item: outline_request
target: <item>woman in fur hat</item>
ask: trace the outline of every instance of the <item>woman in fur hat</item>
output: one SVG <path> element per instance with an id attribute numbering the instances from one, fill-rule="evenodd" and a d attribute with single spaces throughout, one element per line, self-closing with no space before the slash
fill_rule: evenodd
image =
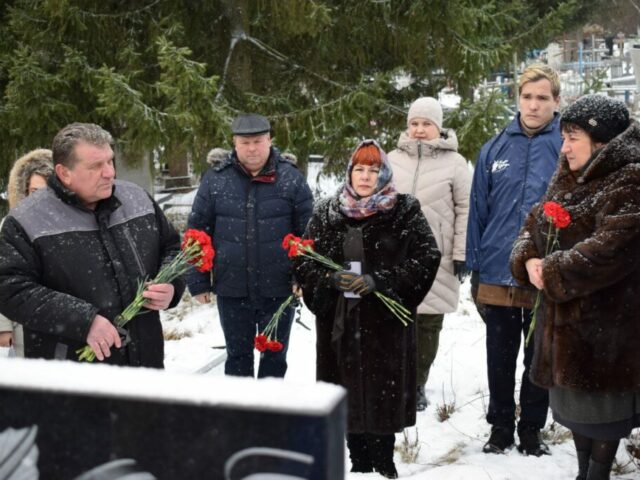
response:
<path id="1" fill-rule="evenodd" d="M 295 273 L 303 291 L 305 303 L 316 316 L 317 334 L 317 380 L 343 385 L 348 391 L 348 443 L 353 472 L 371 472 L 375 470 L 387 478 L 398 478 L 393 458 L 395 433 L 415 423 L 416 415 L 415 327 L 413 323 L 404 326 L 373 292 L 378 291 L 402 304 L 413 313 L 431 286 L 436 274 L 440 258 L 434 237 L 416 199 L 409 195 L 399 194 L 394 187 L 390 168 L 385 154 L 376 142 L 369 140 L 360 144 L 349 162 L 345 184 L 335 197 L 326 200 L 318 205 L 308 225 L 304 236 L 313 240 L 317 252 L 345 266 L 345 270 L 336 272 L 309 258 L 298 256 L 295 261 Z"/>
<path id="2" fill-rule="evenodd" d="M 548 389 L 554 419 L 572 431 L 579 465 L 578 479 L 608 479 L 620 439 L 628 435 L 632 428 L 639 425 L 640 400 L 640 328 L 637 313 L 640 309 L 640 248 L 640 126 L 630 119 L 628 109 L 620 102 L 605 96 L 587 95 L 566 109 L 560 118 L 563 141 L 558 168 L 542 201 L 531 212 L 512 251 L 511 264 L 514 277 L 523 284 L 532 285 L 544 292 L 544 306 L 540 308 L 534 337 L 535 351 L 530 374 L 533 382 Z M 570 214 L 570 222 L 566 228 L 555 230 L 550 223 L 550 210 L 545 214 L 544 202 L 557 202 Z M 549 255 L 545 253 L 557 235 L 557 242 Z"/>
<path id="3" fill-rule="evenodd" d="M 53 172 L 52 155 L 51 149 L 37 149 L 28 153 L 16 161 L 10 172 L 8 186 L 8 199 L 9 207 L 13 208 L 18 202 L 38 189 L 45 187 L 47 179 Z M 8 347 L 13 346 L 18 356 L 24 356 L 23 332 L 21 326 L 0 315 L 0 347 Z"/>
<path id="4" fill-rule="evenodd" d="M 399 192 L 412 194 L 418 199 L 442 254 L 439 270 L 432 288 L 418 307 L 416 324 L 418 357 L 417 364 L 417 410 L 424 410 L 428 404 L 425 391 L 430 369 L 437 353 L 440 332 L 443 325 L 444 314 L 457 311 L 460 284 L 468 273 L 465 264 L 465 248 L 471 179 L 471 175 L 466 160 L 457 152 L 458 142 L 454 130 L 443 128 L 443 112 L 440 103 L 432 97 L 422 97 L 412 102 L 407 117 L 407 130 L 400 135 L 396 149 L 389 153 L 389 160 L 393 171 L 395 184 Z"/>

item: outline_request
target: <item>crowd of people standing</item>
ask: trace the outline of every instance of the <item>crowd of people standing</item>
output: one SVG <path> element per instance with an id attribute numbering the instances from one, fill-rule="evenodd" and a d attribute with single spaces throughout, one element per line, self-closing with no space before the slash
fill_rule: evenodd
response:
<path id="1" fill-rule="evenodd" d="M 213 274 L 192 269 L 184 279 L 144 285 L 145 313 L 120 329 L 113 321 L 137 293 L 139 279 L 151 278 L 180 252 L 180 237 L 153 198 L 137 185 L 116 179 L 114 140 L 100 125 L 70 123 L 55 136 L 51 150 L 37 150 L 18 160 L 10 178 L 10 211 L 0 231 L 0 311 L 7 319 L 0 326 L 0 346 L 16 345 L 25 357 L 77 360 L 76 350 L 88 344 L 98 360 L 117 365 L 163 368 L 164 342 L 158 312 L 177 305 L 186 287 L 199 303 L 216 302 L 226 343 L 225 375 L 284 378 L 294 307 L 280 308 L 291 295 L 301 297 L 316 319 L 316 379 L 342 385 L 348 393 L 347 445 L 353 472 L 377 472 L 387 478 L 398 478 L 393 458 L 395 434 L 416 423 L 416 413 L 429 408 L 425 388 L 446 314 L 457 310 L 460 285 L 470 273 L 473 297 L 486 329 L 487 373 L 490 400 L 486 420 L 492 427 L 482 451 L 500 455 L 514 446 L 524 455 L 539 456 L 551 454 L 541 435 L 551 405 L 554 419 L 573 431 L 580 480 L 608 479 L 619 441 L 640 423 L 640 362 L 636 358 L 640 329 L 633 317 L 639 300 L 634 288 L 640 275 L 640 131 L 623 103 L 597 94 L 583 97 L 559 114 L 560 82 L 556 71 L 543 64 L 528 66 L 519 78 L 519 111 L 512 121 L 481 148 L 473 172 L 459 152 L 456 132 L 444 126 L 442 105 L 432 97 L 417 98 L 408 108 L 407 127 L 388 156 L 374 139 L 362 141 L 350 155 L 341 187 L 333 196 L 314 205 L 311 190 L 292 159 L 272 144 L 270 120 L 259 114 L 240 114 L 231 125 L 233 149 L 212 152 L 189 215 L 188 227 L 211 235 L 216 252 Z M 264 350 L 254 373 L 254 337 L 268 326 L 276 311 L 280 316 L 273 332 L 284 348 Z M 302 254 L 290 259 L 281 242 L 287 233 L 302 238 L 333 265 Z M 516 409 L 516 366 L 524 343 L 524 367 Z M 559 226 L 554 215 L 561 209 L 567 222 Z M 406 323 L 397 310 L 399 304 L 411 321 Z"/>

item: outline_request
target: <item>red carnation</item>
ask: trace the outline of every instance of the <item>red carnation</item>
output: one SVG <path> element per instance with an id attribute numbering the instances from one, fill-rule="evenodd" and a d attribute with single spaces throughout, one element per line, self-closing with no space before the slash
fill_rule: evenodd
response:
<path id="1" fill-rule="evenodd" d="M 544 203 L 543 207 L 544 211 L 546 217 L 554 218 L 559 208 L 563 208 L 556 202 L 550 201 Z"/>
<path id="2" fill-rule="evenodd" d="M 270 341 L 268 342 L 267 343 L 267 349 L 270 351 L 274 352 L 278 352 L 282 350 L 283 349 L 283 345 L 281 342 L 277 341 Z"/>
<path id="3" fill-rule="evenodd" d="M 559 204 L 557 202 L 549 201 L 544 203 L 543 207 L 545 215 L 550 222 L 553 222 L 554 226 L 559 229 L 566 228 L 570 224 L 571 220 L 570 214 Z"/>
<path id="4" fill-rule="evenodd" d="M 294 243 L 292 242 L 289 247 L 288 252 L 288 257 L 294 257 L 298 255 L 299 254 L 299 250 L 298 249 L 300 245 L 299 243 Z"/>
<path id="5" fill-rule="evenodd" d="M 189 229 L 185 232 L 181 248 L 185 252 L 189 252 L 186 256 L 188 263 L 196 267 L 198 271 L 203 272 L 210 271 L 213 267 L 213 260 L 215 256 L 215 250 L 213 247 L 211 239 L 207 233 L 203 231 L 194 229 Z"/>
<path id="6" fill-rule="evenodd" d="M 261 352 L 263 352 L 267 350 L 269 343 L 270 343 L 265 335 L 260 334 L 255 336 L 254 341 L 254 345 L 255 349 Z"/>
<path id="7" fill-rule="evenodd" d="M 565 228 L 570 224 L 571 220 L 570 214 L 565 210 L 561 207 L 553 221 L 556 228 L 560 229 Z"/>
<path id="8" fill-rule="evenodd" d="M 295 244 L 296 244 L 300 242 L 300 238 L 295 236 L 293 233 L 288 233 L 284 238 L 282 242 L 282 248 L 288 251 L 294 243 Z"/>

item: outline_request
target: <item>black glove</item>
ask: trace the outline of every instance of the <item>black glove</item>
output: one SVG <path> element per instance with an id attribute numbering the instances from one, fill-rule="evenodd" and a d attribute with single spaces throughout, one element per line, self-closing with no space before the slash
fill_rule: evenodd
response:
<path id="1" fill-rule="evenodd" d="M 373 278 L 369 274 L 365 274 L 359 276 L 353 281 L 351 286 L 353 292 L 361 296 L 364 296 L 371 293 L 375 290 L 375 282 Z"/>
<path id="2" fill-rule="evenodd" d="M 470 271 L 467 267 L 464 261 L 453 260 L 454 271 L 454 275 L 459 279 L 460 283 L 463 283 L 465 279 L 470 275 Z"/>
<path id="3" fill-rule="evenodd" d="M 344 292 L 348 292 L 353 291 L 352 284 L 356 278 L 360 276 L 359 274 L 352 272 L 341 270 L 342 271 L 337 271 L 332 274 L 332 282 L 334 287 L 340 291 Z"/>

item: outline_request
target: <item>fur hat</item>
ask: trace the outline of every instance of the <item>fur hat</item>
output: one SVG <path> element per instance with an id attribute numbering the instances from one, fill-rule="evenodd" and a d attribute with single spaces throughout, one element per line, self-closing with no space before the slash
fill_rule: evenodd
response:
<path id="1" fill-rule="evenodd" d="M 563 127 L 568 124 L 576 125 L 586 131 L 594 142 L 607 143 L 620 134 L 629 126 L 630 122 L 628 109 L 622 102 L 606 96 L 593 94 L 581 97 L 574 103 L 566 108 L 561 116 L 561 126 Z"/>
<path id="2" fill-rule="evenodd" d="M 407 126 L 413 118 L 425 118 L 432 121 L 438 128 L 440 130 L 442 129 L 443 113 L 440 103 L 435 99 L 431 97 L 420 97 L 411 104 L 407 117 Z"/>
<path id="3" fill-rule="evenodd" d="M 52 150 L 46 149 L 37 149 L 27 153 L 16 161 L 10 172 L 7 190 L 8 196 L 8 200 L 10 208 L 14 207 L 18 202 L 26 197 L 30 178 L 34 174 L 40 175 L 46 179 L 53 174 Z"/>

